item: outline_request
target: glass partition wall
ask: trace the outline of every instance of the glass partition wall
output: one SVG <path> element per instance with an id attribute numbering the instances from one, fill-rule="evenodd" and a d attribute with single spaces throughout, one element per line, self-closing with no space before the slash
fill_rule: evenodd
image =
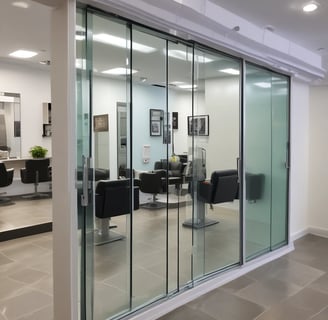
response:
<path id="1" fill-rule="evenodd" d="M 242 261 L 242 205 L 246 202 L 246 254 L 250 256 L 269 247 L 275 248 L 285 243 L 287 226 L 282 200 L 287 191 L 280 186 L 282 180 L 287 178 L 286 171 L 281 171 L 281 159 L 284 155 L 288 126 L 286 122 L 288 103 L 285 98 L 288 78 L 271 74 L 272 95 L 260 91 L 261 104 L 247 91 L 245 96 L 247 104 L 275 106 L 269 110 L 245 109 L 244 120 L 246 124 L 244 140 L 242 130 L 241 104 L 242 90 L 241 81 L 242 71 L 241 60 L 194 43 L 184 41 L 91 9 L 79 10 L 77 16 L 77 105 L 78 153 L 77 176 L 79 181 L 78 204 L 81 251 L 81 319 L 106 319 L 127 314 L 159 300 L 191 287 L 208 275 L 239 265 Z M 248 176 L 266 175 L 263 201 L 249 199 Z M 266 147 L 268 138 L 279 152 L 273 157 L 268 150 L 256 157 L 255 150 Z M 258 235 L 257 224 L 263 224 L 271 230 L 271 243 Z M 251 83 L 258 81 L 247 75 L 246 90 L 254 90 Z M 267 132 L 258 142 L 256 128 Z M 266 123 L 257 123 L 260 110 Z M 245 178 L 241 163 L 243 152 L 246 171 Z M 274 196 L 281 202 L 274 204 Z M 254 139 L 254 146 L 247 140 Z M 242 180 L 247 179 L 244 189 Z M 272 210 L 277 212 L 273 217 Z"/>
<path id="2" fill-rule="evenodd" d="M 287 229 L 288 225 L 288 178 L 289 158 L 288 154 L 289 146 L 289 78 L 251 64 L 247 62 L 246 67 L 245 100 L 245 129 L 244 133 L 245 149 L 244 153 L 245 171 L 245 207 L 246 259 L 248 260 L 286 244 L 288 239 Z"/>

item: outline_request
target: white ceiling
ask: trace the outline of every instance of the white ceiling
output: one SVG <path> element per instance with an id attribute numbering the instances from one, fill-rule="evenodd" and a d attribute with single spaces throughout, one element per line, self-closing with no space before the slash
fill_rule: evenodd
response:
<path id="1" fill-rule="evenodd" d="M 259 27 L 264 28 L 269 25 L 273 27 L 275 33 L 311 50 L 322 55 L 324 62 L 324 67 L 328 68 L 328 0 L 318 0 L 320 9 L 316 12 L 308 14 L 304 14 L 301 9 L 302 6 L 306 0 L 210 0 L 218 5 L 251 21 Z M 9 53 L 15 50 L 24 48 L 24 49 L 36 51 L 39 53 L 36 57 L 29 59 L 28 62 L 40 67 L 39 61 L 44 60 L 50 60 L 50 8 L 30 0 L 23 0 L 31 6 L 27 9 L 18 8 L 11 5 L 14 2 L 19 0 L 0 0 L 0 59 L 7 61 L 28 63 L 23 61 L 8 57 Z"/>
<path id="2" fill-rule="evenodd" d="M 322 56 L 325 68 L 328 69 L 328 0 L 319 0 L 315 2 L 319 4 L 319 9 L 311 13 L 303 13 L 302 8 L 305 3 L 310 2 L 310 0 L 209 0 L 225 9 L 245 18 L 261 28 L 272 26 L 276 34 L 292 41 Z"/>

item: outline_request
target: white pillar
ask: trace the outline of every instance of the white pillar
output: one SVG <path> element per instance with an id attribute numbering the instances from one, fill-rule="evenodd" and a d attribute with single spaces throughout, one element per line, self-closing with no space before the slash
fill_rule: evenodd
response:
<path id="1" fill-rule="evenodd" d="M 54 319 L 67 320 L 78 320 L 78 255 L 77 232 L 76 193 L 75 189 L 74 176 L 76 152 L 75 123 L 75 24 L 76 0 L 57 1 L 52 13 L 51 44 L 51 90 L 53 130 L 52 136 L 53 196 L 53 266 L 54 288 Z"/>

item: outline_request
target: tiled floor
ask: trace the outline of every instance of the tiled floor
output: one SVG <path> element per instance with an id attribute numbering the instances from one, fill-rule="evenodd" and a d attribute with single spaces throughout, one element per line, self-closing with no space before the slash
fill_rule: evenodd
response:
<path id="1" fill-rule="evenodd" d="M 52 304 L 52 235 L 50 233 L 21 238 L 0 243 L 0 320 L 11 320 L 15 319 L 26 320 L 48 320 L 53 319 Z"/>
<path id="2" fill-rule="evenodd" d="M 179 319 L 238 320 L 256 319 L 261 320 L 319 320 L 328 319 L 328 239 L 309 235 L 295 242 L 295 251 L 209 293 L 161 318 L 161 320 Z M 0 320 L 49 320 L 53 318 L 52 313 L 52 234 L 48 233 L 0 243 Z M 150 298 L 146 294 L 165 286 L 160 272 L 166 271 L 160 267 L 164 264 L 157 246 L 162 244 L 160 235 L 157 239 L 161 225 L 161 211 L 138 211 L 140 221 L 135 221 L 137 239 L 135 247 L 135 266 L 134 270 L 136 303 Z M 103 320 L 102 314 L 108 314 L 108 300 L 102 297 L 111 297 L 111 305 L 115 305 L 120 311 L 127 295 L 124 286 L 126 279 L 121 277 L 125 256 L 124 252 L 128 241 L 118 241 L 109 245 L 95 247 L 95 278 L 97 301 L 97 320 Z M 224 211 L 220 211 L 220 222 L 215 228 L 226 228 L 229 235 L 233 222 L 231 212 L 224 216 Z M 117 232 L 123 232 L 127 221 L 117 220 Z M 180 229 L 182 238 L 188 240 L 190 229 Z M 188 274 L 190 266 L 187 259 L 181 275 Z M 177 215 L 173 215 L 168 218 L 174 220 Z M 225 245 L 220 250 L 224 253 Z M 145 227 L 149 232 L 145 233 Z"/>
<path id="3" fill-rule="evenodd" d="M 265 265 L 201 297 L 160 318 L 160 320 L 191 320 L 195 319 L 210 320 L 300 320 L 328 320 L 328 239 L 311 235 L 307 235 L 295 242 L 295 251 L 279 259 Z"/>
<path id="4" fill-rule="evenodd" d="M 11 230 L 44 223 L 51 222 L 52 220 L 52 199 L 48 198 L 35 200 L 27 200 L 20 197 L 13 197 L 13 204 L 11 205 L 0 206 L 0 232 L 5 231 Z"/>

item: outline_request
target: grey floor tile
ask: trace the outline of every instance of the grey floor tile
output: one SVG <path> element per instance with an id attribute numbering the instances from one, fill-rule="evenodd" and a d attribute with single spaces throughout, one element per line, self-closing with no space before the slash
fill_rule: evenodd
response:
<path id="1" fill-rule="evenodd" d="M 328 294 L 326 294 L 310 288 L 304 288 L 299 292 L 286 300 L 285 303 L 286 304 L 295 306 L 299 306 L 303 309 L 309 311 L 312 315 L 315 314 L 327 306 L 328 306 Z"/>
<path id="2" fill-rule="evenodd" d="M 17 320 L 53 320 L 53 309 L 52 305 L 50 305 L 48 306 L 43 308 L 32 313 L 18 318 Z"/>
<path id="3" fill-rule="evenodd" d="M 218 289 L 188 304 L 189 307 L 207 314 L 215 319 L 238 320 L 251 320 L 262 313 L 264 311 L 264 307 L 236 296 L 230 294 L 219 289 Z"/>
<path id="4" fill-rule="evenodd" d="M 221 289 L 231 293 L 235 293 L 249 286 L 250 285 L 255 283 L 255 280 L 252 279 L 246 276 L 242 276 L 242 277 L 236 279 L 232 281 L 221 287 Z"/>
<path id="5" fill-rule="evenodd" d="M 327 320 L 328 318 L 328 307 L 326 307 L 326 308 L 322 310 L 318 313 L 309 319 L 312 320 Z"/>
<path id="6" fill-rule="evenodd" d="M 266 308 L 274 305 L 286 299 L 290 296 L 300 291 L 302 287 L 296 285 L 288 282 L 282 281 L 275 279 L 267 279 L 267 280 L 256 282 L 241 290 L 236 294 L 245 299 L 253 302 Z"/>
<path id="7" fill-rule="evenodd" d="M 18 272 L 12 274 L 8 277 L 14 280 L 22 282 L 22 283 L 31 284 L 38 281 L 47 276 L 47 273 L 41 272 L 40 271 L 27 268 L 23 269 Z"/>
<path id="8" fill-rule="evenodd" d="M 311 283 L 308 287 L 316 290 L 321 291 L 327 294 L 328 294 L 328 273 L 326 273 L 315 281 Z"/>
<path id="9" fill-rule="evenodd" d="M 46 294 L 41 293 L 37 291 L 31 290 L 30 291 L 14 297 L 4 300 L 0 300 L 0 308 L 5 311 L 3 313 L 9 320 L 13 320 L 36 311 L 48 305 L 52 305 L 52 297 Z"/>
<path id="10" fill-rule="evenodd" d="M 312 313 L 308 310 L 304 310 L 293 305 L 291 305 L 280 304 L 264 312 L 259 316 L 254 319 L 258 320 L 308 320 Z"/>
<path id="11" fill-rule="evenodd" d="M 209 315 L 201 311 L 192 309 L 187 306 L 184 306 L 179 308 L 160 318 L 158 319 L 161 320 L 182 320 L 186 319 L 191 320 L 219 320 L 221 319 L 217 316 L 218 317 L 212 317 Z"/>
<path id="12" fill-rule="evenodd" d="M 12 262 L 14 261 L 10 259 L 1 253 L 0 254 L 0 265 L 8 264 Z"/>
<path id="13" fill-rule="evenodd" d="M 2 300 L 16 294 L 16 293 L 21 291 L 22 289 L 23 283 L 18 281 L 13 280 L 6 277 L 1 277 L 0 280 L 1 285 L 0 286 L 0 300 Z"/>

